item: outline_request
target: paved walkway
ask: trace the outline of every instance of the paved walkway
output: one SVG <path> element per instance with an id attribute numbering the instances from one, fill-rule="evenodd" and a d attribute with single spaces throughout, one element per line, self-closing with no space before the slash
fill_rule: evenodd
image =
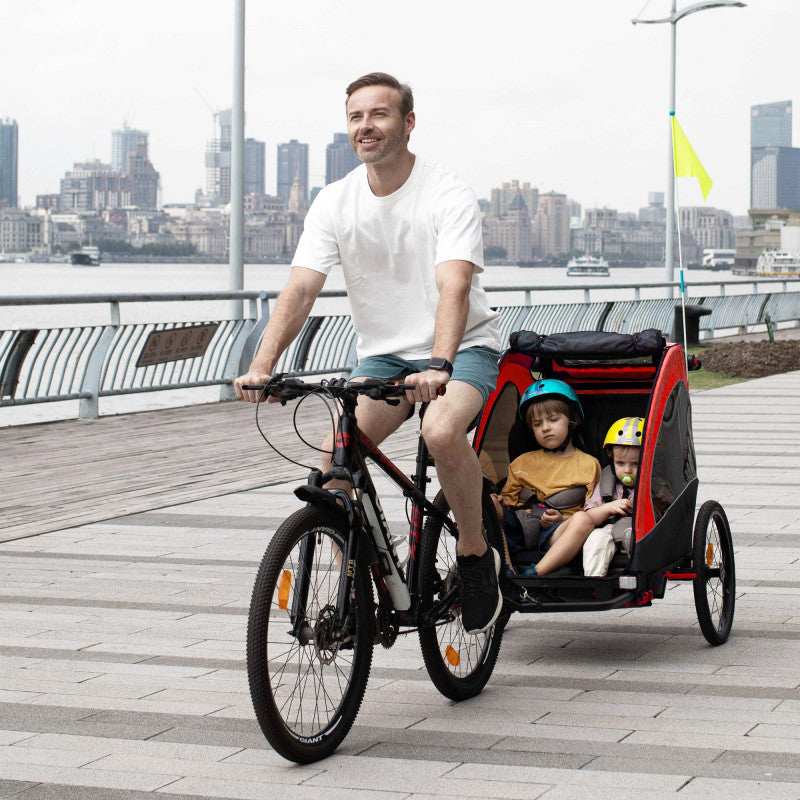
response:
<path id="1" fill-rule="evenodd" d="M 234 401 L 104 417 L 92 421 L 70 420 L 0 429 L 3 453 L 0 469 L 4 491 L 0 499 L 0 542 L 82 524 L 283 482 L 299 474 L 298 467 L 278 457 L 258 435 L 254 407 Z M 259 409 L 259 422 L 269 433 L 271 443 L 297 460 L 317 464 L 318 455 L 298 441 L 291 424 L 296 410 L 298 427 L 308 441 L 317 446 L 323 439 L 329 422 L 317 398 L 310 398 L 301 405 L 262 405 Z M 386 451 L 392 458 L 416 452 L 416 433 L 409 424 L 389 441 Z"/>
<path id="2" fill-rule="evenodd" d="M 402 639 L 389 651 L 378 648 L 365 702 L 355 726 L 339 752 L 324 762 L 302 768 L 285 762 L 268 748 L 252 716 L 243 661 L 247 604 L 257 564 L 274 527 L 296 503 L 287 484 L 238 491 L 89 523 L 0 544 L 0 798 L 32 800 L 142 800 L 146 798 L 279 798 L 313 800 L 500 798 L 655 800 L 679 797 L 800 798 L 800 514 L 797 489 L 800 464 L 800 372 L 693 395 L 694 419 L 702 500 L 713 497 L 724 503 L 733 527 L 738 572 L 738 597 L 734 633 L 726 646 L 710 649 L 697 628 L 690 585 L 675 585 L 653 607 L 600 613 L 511 618 L 492 682 L 479 697 L 457 706 L 441 697 L 428 681 L 414 636 Z M 404 516 L 401 502 L 387 503 L 387 517 L 400 527 Z"/>

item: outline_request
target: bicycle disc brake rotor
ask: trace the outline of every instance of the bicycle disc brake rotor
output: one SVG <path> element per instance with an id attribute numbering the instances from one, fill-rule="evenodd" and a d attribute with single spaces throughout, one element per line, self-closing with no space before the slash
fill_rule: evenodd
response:
<path id="1" fill-rule="evenodd" d="M 315 650 L 319 659 L 322 664 L 329 665 L 334 661 L 342 645 L 341 640 L 334 640 L 332 635 L 336 610 L 334 606 L 329 604 L 324 607 L 320 613 L 314 627 L 314 644 Z"/>

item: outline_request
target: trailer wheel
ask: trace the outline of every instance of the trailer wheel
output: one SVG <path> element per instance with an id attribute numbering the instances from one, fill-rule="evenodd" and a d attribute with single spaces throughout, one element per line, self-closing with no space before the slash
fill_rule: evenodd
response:
<path id="1" fill-rule="evenodd" d="M 693 585 L 696 610 L 701 630 L 707 641 L 715 647 L 727 641 L 733 624 L 735 600 L 735 568 L 732 538 L 729 524 L 724 509 L 715 501 L 707 501 L 701 507 L 695 523 L 693 542 L 693 566 L 696 574 Z"/>

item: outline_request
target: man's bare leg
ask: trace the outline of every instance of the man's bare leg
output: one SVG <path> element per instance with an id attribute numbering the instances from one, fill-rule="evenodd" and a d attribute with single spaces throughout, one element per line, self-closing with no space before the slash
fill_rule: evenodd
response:
<path id="1" fill-rule="evenodd" d="M 430 404 L 423 420 L 423 436 L 436 464 L 438 479 L 459 527 L 458 555 L 481 555 L 487 551 L 482 529 L 481 499 L 482 489 L 482 475 L 477 456 L 467 440 L 467 429 L 480 411 L 483 404 L 482 396 L 475 387 L 461 381 L 450 381 L 447 386 L 447 393 Z"/>

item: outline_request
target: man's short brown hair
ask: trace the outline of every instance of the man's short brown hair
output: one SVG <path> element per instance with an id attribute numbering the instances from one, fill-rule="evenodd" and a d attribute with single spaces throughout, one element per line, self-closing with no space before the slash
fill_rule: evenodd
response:
<path id="1" fill-rule="evenodd" d="M 399 92 L 401 97 L 400 110 L 402 117 L 405 118 L 413 109 L 413 94 L 411 88 L 405 84 L 401 84 L 394 76 L 381 72 L 374 72 L 365 75 L 355 80 L 347 87 L 346 92 L 348 101 L 353 93 L 359 89 L 370 86 L 386 86 L 394 89 Z"/>

